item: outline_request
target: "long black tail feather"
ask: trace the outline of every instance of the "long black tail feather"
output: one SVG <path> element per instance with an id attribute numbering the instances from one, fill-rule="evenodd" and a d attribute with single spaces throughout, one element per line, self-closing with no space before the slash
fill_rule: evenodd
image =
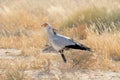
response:
<path id="1" fill-rule="evenodd" d="M 64 62 L 66 63 L 67 61 L 64 55 L 64 54 L 61 53 L 61 56 Z"/>
<path id="2" fill-rule="evenodd" d="M 88 47 L 82 44 L 74 44 L 76 45 L 71 45 L 65 46 L 66 48 L 77 49 L 90 51 L 92 50 Z"/>

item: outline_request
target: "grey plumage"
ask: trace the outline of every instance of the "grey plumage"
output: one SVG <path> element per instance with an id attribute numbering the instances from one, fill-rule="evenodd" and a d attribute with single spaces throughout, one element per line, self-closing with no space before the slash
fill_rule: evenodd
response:
<path id="1" fill-rule="evenodd" d="M 82 44 L 77 43 L 75 42 L 71 39 L 70 38 L 56 33 L 52 27 L 52 26 L 47 23 L 43 24 L 42 26 L 46 27 L 46 32 L 48 36 L 48 38 L 50 42 L 55 50 L 61 53 L 61 56 L 63 59 L 65 63 L 67 61 L 63 53 L 64 49 L 67 49 L 65 48 L 69 49 L 69 48 L 73 49 L 77 49 L 91 51 L 91 49 Z"/>

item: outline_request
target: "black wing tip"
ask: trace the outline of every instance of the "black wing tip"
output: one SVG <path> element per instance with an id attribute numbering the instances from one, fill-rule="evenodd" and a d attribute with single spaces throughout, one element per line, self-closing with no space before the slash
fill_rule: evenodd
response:
<path id="1" fill-rule="evenodd" d="M 91 48 L 88 47 L 84 48 L 88 51 L 92 51 Z"/>
<path id="2" fill-rule="evenodd" d="M 76 44 L 74 45 L 69 45 L 64 47 L 66 48 L 77 49 L 89 51 L 92 51 L 91 48 L 85 46 L 85 45 L 80 44 Z"/>

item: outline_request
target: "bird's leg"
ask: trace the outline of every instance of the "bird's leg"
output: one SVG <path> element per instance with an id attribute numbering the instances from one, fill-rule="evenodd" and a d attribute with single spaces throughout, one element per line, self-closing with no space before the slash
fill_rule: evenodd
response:
<path id="1" fill-rule="evenodd" d="M 62 50 L 60 51 L 59 51 L 64 62 L 66 63 L 67 61 L 63 53 L 63 50 Z"/>

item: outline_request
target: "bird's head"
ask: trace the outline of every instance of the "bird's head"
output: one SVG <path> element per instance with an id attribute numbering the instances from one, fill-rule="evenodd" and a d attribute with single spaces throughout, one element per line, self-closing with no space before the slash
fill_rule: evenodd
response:
<path id="1" fill-rule="evenodd" d="M 53 26 L 49 25 L 51 24 L 45 23 L 41 25 L 41 27 L 45 27 L 47 32 L 51 32 L 50 33 L 56 34 L 56 32 L 57 30 L 51 27 Z"/>
<path id="2" fill-rule="evenodd" d="M 46 27 L 50 25 L 47 23 L 45 23 L 40 26 L 42 27 Z"/>

